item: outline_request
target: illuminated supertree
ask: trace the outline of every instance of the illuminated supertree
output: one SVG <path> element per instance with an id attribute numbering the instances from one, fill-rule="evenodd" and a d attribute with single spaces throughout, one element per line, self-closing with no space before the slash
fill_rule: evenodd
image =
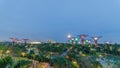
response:
<path id="1" fill-rule="evenodd" d="M 66 37 L 69 39 L 73 38 L 72 37 L 70 34 Z"/>
<path id="2" fill-rule="evenodd" d="M 26 45 L 28 40 L 27 38 L 22 39 L 24 40 L 24 44 Z"/>
<path id="3" fill-rule="evenodd" d="M 88 35 L 82 34 L 81 35 L 77 35 L 81 38 L 81 42 L 83 46 L 85 43 L 85 37 L 89 36 Z"/>
<path id="4" fill-rule="evenodd" d="M 72 42 L 72 45 L 74 40 L 70 34 L 66 37 L 68 38 L 68 42 L 71 44 Z"/>
<path id="5" fill-rule="evenodd" d="M 17 38 L 10 38 L 12 42 L 12 45 L 15 45 L 16 39 Z"/>
<path id="6" fill-rule="evenodd" d="M 87 45 L 91 45 L 91 39 L 87 39 L 86 42 L 87 43 L 89 44 Z"/>
<path id="7" fill-rule="evenodd" d="M 98 41 L 101 37 L 102 39 L 102 36 L 94 36 L 96 37 L 90 37 L 94 40 L 95 44 L 96 48 L 98 45 Z"/>
<path id="8" fill-rule="evenodd" d="M 73 37 L 70 39 L 72 42 L 72 44 L 78 44 L 79 40 L 77 37 Z"/>
<path id="9" fill-rule="evenodd" d="M 17 44 L 21 45 L 19 44 L 21 44 L 21 40 L 19 39 L 17 39 Z"/>

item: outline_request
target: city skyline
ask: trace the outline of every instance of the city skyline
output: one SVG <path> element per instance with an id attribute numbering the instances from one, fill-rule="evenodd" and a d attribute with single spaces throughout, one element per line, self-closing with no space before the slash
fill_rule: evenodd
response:
<path id="1" fill-rule="evenodd" d="M 118 42 L 119 44 L 120 40 L 120 30 L 119 32 L 120 26 L 119 28 L 120 22 L 119 15 L 120 17 L 120 1 L 118 0 L 105 0 L 107 1 L 103 0 L 98 1 L 94 0 L 88 1 L 83 1 L 75 0 L 77 1 L 68 0 L 66 1 L 62 0 L 58 1 L 54 0 L 50 1 L 44 0 L 38 0 L 34 1 L 30 0 L 22 0 L 18 1 L 12 0 L 8 1 L 2 0 L 0 2 L 0 26 L 0 39 L 7 40 L 11 37 L 23 38 L 27 38 L 35 40 L 46 40 L 50 39 L 55 40 L 59 42 L 65 42 L 68 34 L 73 34 L 71 35 L 75 36 L 79 34 L 87 34 L 91 36 L 102 36 L 104 37 L 100 39 L 100 42 L 108 40 L 109 41 Z"/>

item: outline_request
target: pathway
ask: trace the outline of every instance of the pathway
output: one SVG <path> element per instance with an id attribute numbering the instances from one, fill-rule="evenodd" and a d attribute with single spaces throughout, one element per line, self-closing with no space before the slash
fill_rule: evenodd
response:
<path id="1" fill-rule="evenodd" d="M 69 49 L 61 54 L 60 57 L 65 57 L 67 54 L 73 47 L 70 47 Z"/>

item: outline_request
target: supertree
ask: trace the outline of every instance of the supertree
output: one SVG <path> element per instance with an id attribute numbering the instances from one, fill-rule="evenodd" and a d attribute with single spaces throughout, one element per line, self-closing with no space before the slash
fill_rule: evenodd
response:
<path id="1" fill-rule="evenodd" d="M 102 36 L 94 36 L 96 37 L 90 37 L 94 40 L 95 44 L 96 48 L 98 45 L 98 41 L 101 37 L 102 39 Z"/>
<path id="2" fill-rule="evenodd" d="M 12 42 L 12 45 L 15 45 L 17 39 L 15 38 L 10 38 Z"/>
<path id="3" fill-rule="evenodd" d="M 28 39 L 26 38 L 22 39 L 24 40 L 24 45 L 26 45 L 28 41 Z"/>
<path id="4" fill-rule="evenodd" d="M 67 38 L 70 39 L 73 37 L 69 34 L 68 36 L 67 34 Z"/>
<path id="5" fill-rule="evenodd" d="M 22 41 L 23 40 L 17 39 L 17 44 L 20 45 Z"/>
<path id="6" fill-rule="evenodd" d="M 74 37 L 74 43 L 77 44 L 79 43 L 79 38 L 78 37 Z"/>
<path id="7" fill-rule="evenodd" d="M 70 39 L 72 42 L 72 44 L 78 44 L 79 40 L 77 37 L 73 37 Z"/>
<path id="8" fill-rule="evenodd" d="M 71 35 L 69 35 L 71 34 L 67 35 L 68 41 L 71 45 L 72 42 L 72 45 L 74 40 Z"/>
<path id="9" fill-rule="evenodd" d="M 85 43 L 85 37 L 89 36 L 85 34 L 80 34 L 82 35 L 77 35 L 81 38 L 81 42 L 83 46 Z"/>
<path id="10" fill-rule="evenodd" d="M 86 41 L 84 42 L 88 43 L 88 45 L 91 45 L 91 39 L 84 40 Z"/>

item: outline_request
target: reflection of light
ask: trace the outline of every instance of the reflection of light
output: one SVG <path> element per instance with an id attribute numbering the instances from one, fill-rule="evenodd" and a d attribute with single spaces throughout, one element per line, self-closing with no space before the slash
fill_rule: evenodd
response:
<path id="1" fill-rule="evenodd" d="M 71 38 L 71 37 L 70 33 L 67 37 L 67 38 Z"/>

